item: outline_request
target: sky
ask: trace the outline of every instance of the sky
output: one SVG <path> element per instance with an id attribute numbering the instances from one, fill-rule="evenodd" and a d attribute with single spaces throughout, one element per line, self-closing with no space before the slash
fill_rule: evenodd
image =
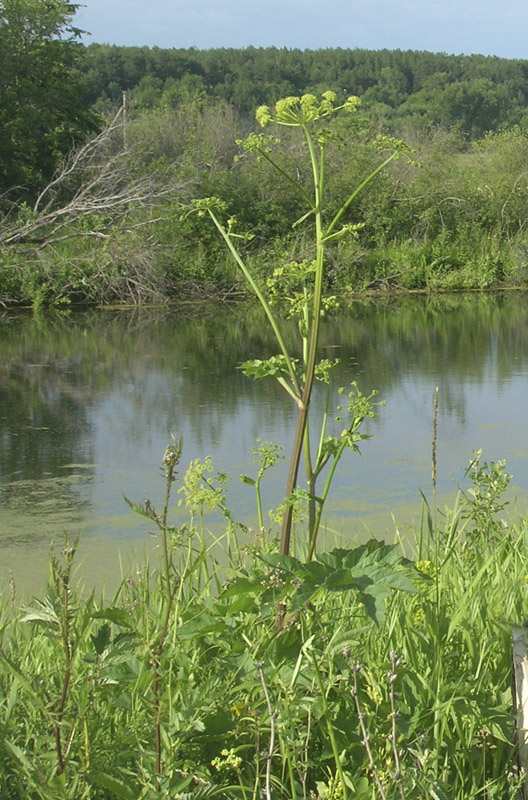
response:
<path id="1" fill-rule="evenodd" d="M 75 23 L 92 35 L 83 37 L 84 42 L 204 49 L 225 47 L 243 48 L 248 46 L 311 49 L 340 47 L 345 48 L 423 50 L 434 52 L 494 55 L 510 58 L 528 58 L 528 0 L 383 0 L 254 0 L 81 0 L 84 5 L 77 13 Z"/>

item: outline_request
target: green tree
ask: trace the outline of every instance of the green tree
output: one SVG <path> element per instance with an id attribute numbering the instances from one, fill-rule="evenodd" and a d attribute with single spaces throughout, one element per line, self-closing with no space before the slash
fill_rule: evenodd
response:
<path id="1" fill-rule="evenodd" d="M 72 22 L 78 6 L 63 0 L 0 0 L 0 192 L 11 191 L 11 196 L 31 198 L 51 177 L 61 159 L 91 131 L 97 128 L 97 117 L 82 103 L 82 84 L 76 66 L 80 45 L 77 40 L 81 32 Z"/>

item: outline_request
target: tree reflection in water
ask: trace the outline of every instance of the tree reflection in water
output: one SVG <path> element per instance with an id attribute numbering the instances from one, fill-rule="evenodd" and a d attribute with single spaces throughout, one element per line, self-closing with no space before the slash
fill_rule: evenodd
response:
<path id="1" fill-rule="evenodd" d="M 275 439 L 288 453 L 294 412 L 273 381 L 250 381 L 236 367 L 244 360 L 272 355 L 276 351 L 256 307 L 223 308 L 164 307 L 159 309 L 89 311 L 46 317 L 6 312 L 0 322 L 0 548 L 47 546 L 51 531 L 83 530 L 86 536 L 105 536 L 111 546 L 145 536 L 145 527 L 132 516 L 121 496 L 141 499 L 150 494 L 156 501 L 162 488 L 156 471 L 170 431 L 185 438 L 183 465 L 212 453 L 215 465 L 232 473 L 230 496 L 237 517 L 245 521 L 255 516 L 251 492 L 237 480 L 240 473 L 252 473 L 251 448 L 256 438 Z M 416 518 L 420 490 L 428 491 L 433 390 L 439 385 L 439 494 L 453 492 L 452 478 L 460 479 L 474 449 L 483 448 L 486 460 L 506 459 L 516 485 L 527 480 L 524 411 L 528 380 L 528 313 L 525 294 L 512 292 L 501 294 L 413 296 L 361 302 L 325 320 L 321 337 L 321 356 L 341 358 L 335 385 L 347 385 L 355 378 L 365 393 L 376 387 L 387 405 L 369 427 L 375 438 L 363 444 L 363 458 L 350 455 L 337 482 L 329 512 L 333 525 L 338 518 L 348 530 L 378 523 L 376 513 L 386 514 L 378 535 L 393 531 L 390 513 L 411 505 Z M 264 502 L 270 507 L 281 502 L 286 467 L 282 463 L 264 486 Z M 319 391 L 313 402 L 323 402 Z"/>

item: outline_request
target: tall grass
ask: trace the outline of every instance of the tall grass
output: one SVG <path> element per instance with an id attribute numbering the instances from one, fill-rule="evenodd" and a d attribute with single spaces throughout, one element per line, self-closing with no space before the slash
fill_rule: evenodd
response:
<path id="1" fill-rule="evenodd" d="M 40 798 L 74 800 L 207 797 L 300 800 L 332 798 L 514 798 L 521 777 L 516 768 L 510 658 L 511 627 L 527 618 L 526 521 L 503 523 L 500 490 L 508 482 L 503 464 L 482 464 L 478 455 L 472 460 L 473 493 L 461 494 L 455 508 L 436 516 L 442 524 L 429 523 L 406 548 L 422 552 L 411 559 L 401 546 L 376 542 L 320 554 L 311 563 L 235 540 L 236 526 L 227 520 L 228 562 L 220 568 L 207 541 L 199 507 L 212 499 L 225 507 L 225 498 L 202 465 L 192 464 L 184 482 L 191 515 L 186 526 L 171 529 L 165 516 L 180 450 L 174 442 L 164 462 L 166 493 L 160 517 L 150 504 L 141 508 L 157 518 L 166 543 L 160 565 L 147 564 L 128 576 L 110 602 L 82 599 L 70 585 L 75 548 L 66 542 L 62 559 L 54 559 L 47 596 L 18 611 L 7 598 L 0 616 L 0 797 L 11 800 Z M 277 604 L 285 608 L 284 626 L 276 630 Z"/>

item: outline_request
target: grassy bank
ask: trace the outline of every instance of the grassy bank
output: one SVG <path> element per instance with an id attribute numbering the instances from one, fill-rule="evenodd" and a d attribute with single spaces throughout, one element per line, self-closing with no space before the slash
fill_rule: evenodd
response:
<path id="1" fill-rule="evenodd" d="M 208 220 L 191 213 L 193 198 L 216 197 L 227 209 L 222 221 L 232 220 L 242 254 L 262 287 L 282 265 L 315 258 L 306 207 L 311 175 L 305 152 L 291 130 L 281 132 L 277 172 L 265 159 L 255 160 L 245 156 L 239 144 L 254 126 L 224 103 L 190 100 L 173 109 L 150 111 L 133 108 L 128 117 L 118 115 L 95 145 L 98 160 L 79 159 L 73 188 L 88 186 L 90 191 L 73 193 L 67 168 L 56 180 L 66 182 L 61 192 L 51 197 L 44 210 L 21 203 L 0 208 L 0 304 L 61 305 L 78 302 L 95 304 L 160 302 L 174 297 L 235 296 L 248 291 L 242 276 Z M 528 189 L 524 171 L 528 149 L 528 135 L 518 130 L 489 134 L 471 143 L 454 130 L 403 129 L 391 131 L 409 143 L 413 161 L 396 160 L 352 201 L 341 221 L 357 228 L 356 235 L 333 241 L 329 248 L 324 289 L 329 295 L 388 287 L 406 289 L 479 289 L 526 285 L 526 213 Z M 330 135 L 325 147 L 325 219 L 330 221 L 354 187 L 382 162 L 395 140 L 379 138 L 377 127 L 359 112 L 353 117 L 327 119 Z M 120 186 L 115 208 L 109 206 L 108 187 Z M 286 172 L 296 178 L 293 183 L 285 179 Z"/>
<path id="2" fill-rule="evenodd" d="M 222 494 L 192 472 L 185 477 L 188 523 L 176 529 L 167 525 L 168 492 L 159 513 L 147 502 L 135 508 L 160 530 L 160 563 L 144 565 L 125 578 L 113 599 L 80 598 L 71 584 L 77 544 L 66 541 L 63 554 L 52 561 L 50 585 L 46 596 L 21 610 L 6 596 L 1 616 L 0 685 L 0 797 L 10 800 L 34 798 L 83 800 L 158 798 L 347 798 L 514 798 L 518 787 L 511 688 L 511 628 L 527 617 L 526 522 L 505 523 L 502 493 L 509 482 L 503 464 L 485 464 L 476 459 L 471 466 L 472 488 L 454 507 L 441 513 L 425 505 L 423 524 L 412 545 L 371 541 L 357 548 L 321 553 L 309 564 L 300 556 L 281 556 L 266 532 L 249 533 L 231 519 Z M 201 521 L 203 509 L 217 503 L 226 515 L 226 538 L 212 546 Z M 176 463 L 170 453 L 163 466 L 172 479 Z"/>

